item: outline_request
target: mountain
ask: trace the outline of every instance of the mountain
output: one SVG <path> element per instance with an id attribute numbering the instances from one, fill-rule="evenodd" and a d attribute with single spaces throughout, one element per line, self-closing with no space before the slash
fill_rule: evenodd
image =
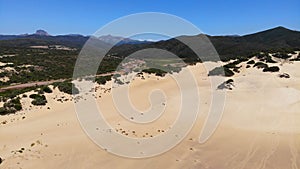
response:
<path id="1" fill-rule="evenodd" d="M 218 53 L 221 59 L 225 61 L 239 57 L 243 57 L 248 56 L 264 51 L 296 50 L 295 49 L 300 50 L 300 32 L 287 29 L 283 27 L 276 27 L 268 30 L 252 34 L 241 36 L 214 36 L 206 35 L 202 34 L 194 36 L 183 36 L 162 41 L 146 44 L 130 45 L 126 44 L 114 47 L 110 52 L 122 54 L 123 57 L 142 49 L 149 48 L 157 48 L 167 50 L 175 54 L 180 57 L 187 59 L 194 60 L 198 58 L 193 51 L 189 47 L 177 40 L 182 38 L 187 40 L 191 42 L 198 43 L 197 39 L 200 38 L 207 37 L 213 45 Z M 204 53 L 209 53 L 202 43 L 202 47 L 200 43 L 196 48 Z M 208 57 L 204 60 L 211 60 Z"/>
<path id="2" fill-rule="evenodd" d="M 283 27 L 277 27 L 275 28 L 256 33 L 237 37 L 215 36 L 208 36 L 208 37 L 218 52 L 220 56 L 230 58 L 237 57 L 233 55 L 242 55 L 242 56 L 254 54 L 262 51 L 283 50 L 300 49 L 300 32 L 287 29 Z"/>
<path id="3" fill-rule="evenodd" d="M 51 36 L 44 30 L 37 30 L 34 34 L 34 35 L 45 36 Z"/>
<path id="4" fill-rule="evenodd" d="M 113 45 L 117 44 L 115 45 L 130 44 L 136 44 L 149 43 L 151 42 L 146 41 L 134 40 L 129 38 L 125 38 L 117 36 L 107 35 L 103 35 L 105 36 L 100 36 L 98 39 L 109 44 Z"/>
<path id="5" fill-rule="evenodd" d="M 75 34 L 65 35 L 61 35 L 53 36 L 47 33 L 47 31 L 43 30 L 36 30 L 36 32 L 32 34 L 14 35 L 0 35 L 0 47 L 28 47 L 32 46 L 53 45 L 61 45 L 74 48 L 81 48 L 84 44 L 90 37 L 88 36 L 84 36 Z"/>
<path id="6" fill-rule="evenodd" d="M 109 35 L 98 37 L 93 37 L 93 41 L 98 40 L 97 44 L 107 44 L 104 46 L 110 46 L 114 43 L 121 41 L 110 50 L 110 52 L 119 54 L 120 56 L 125 57 L 139 50 L 149 48 L 157 48 L 166 50 L 171 52 L 182 58 L 193 60 L 197 58 L 194 52 L 186 45 L 180 42 L 178 39 L 183 38 L 187 39 L 199 48 L 199 50 L 206 51 L 205 45 L 198 44 L 197 38 L 207 37 L 214 46 L 222 60 L 227 60 L 242 56 L 248 56 L 263 51 L 293 50 L 297 49 L 300 50 L 300 32 L 281 27 L 277 27 L 275 28 L 252 34 L 241 36 L 214 36 L 206 35 L 184 36 L 156 42 L 141 41 Z M 73 35 L 67 35 L 51 36 L 46 31 L 38 30 L 35 34 L 25 35 L 0 35 L 0 47 L 27 47 L 37 45 L 63 45 L 69 47 L 81 48 L 90 37 L 91 36 Z"/>
<path id="7" fill-rule="evenodd" d="M 34 34 L 12 35 L 0 35 L 0 46 L 7 47 L 25 47 L 43 45 L 62 45 L 70 47 L 81 48 L 85 43 L 91 36 L 85 36 L 78 34 L 74 34 L 62 35 L 52 36 L 49 34 L 44 30 L 37 30 Z M 105 35 L 105 36 L 98 37 L 97 39 L 103 42 L 111 45 L 117 43 L 116 45 L 129 44 L 142 44 L 149 43 L 151 42 L 145 41 L 134 40 L 132 39 L 109 35 Z M 94 36 L 92 40 L 96 40 Z"/>

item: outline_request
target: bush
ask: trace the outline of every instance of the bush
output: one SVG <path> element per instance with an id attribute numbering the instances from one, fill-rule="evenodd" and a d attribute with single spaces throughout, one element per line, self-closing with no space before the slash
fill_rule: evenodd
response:
<path id="1" fill-rule="evenodd" d="M 107 76 L 100 76 L 95 78 L 95 81 L 99 84 L 101 85 L 102 83 L 103 85 L 106 84 L 107 81 L 111 80 L 112 75 L 111 77 L 111 75 Z"/>
<path id="2" fill-rule="evenodd" d="M 248 64 L 255 64 L 255 61 L 253 60 L 251 60 L 246 63 Z"/>
<path id="3" fill-rule="evenodd" d="M 2 101 L 6 101 L 8 99 L 12 99 L 19 95 L 24 93 L 35 89 L 34 87 L 30 87 L 21 89 L 7 90 L 0 93 L 0 97 Z"/>
<path id="4" fill-rule="evenodd" d="M 267 63 L 275 63 L 277 62 L 273 60 L 271 56 L 267 55 L 266 60 Z"/>
<path id="5" fill-rule="evenodd" d="M 263 69 L 263 72 L 277 72 L 281 69 L 277 66 L 271 66 L 273 67 L 268 67 Z"/>
<path id="6" fill-rule="evenodd" d="M 18 97 L 13 99 L 12 99 L 5 103 L 4 103 L 3 107 L 0 108 L 0 115 L 2 115 L 11 114 L 16 112 L 22 110 L 22 106 L 20 100 L 20 98 Z"/>
<path id="7" fill-rule="evenodd" d="M 279 52 L 275 54 L 272 55 L 275 57 L 283 59 L 287 59 L 291 57 L 292 56 L 285 53 L 279 53 Z"/>
<path id="8" fill-rule="evenodd" d="M 29 98 L 31 98 L 35 99 L 31 102 L 33 105 L 46 105 L 47 101 L 45 96 L 43 95 L 33 94 L 29 96 L 31 97 Z"/>
<path id="9" fill-rule="evenodd" d="M 253 67 L 256 67 L 260 69 L 261 68 L 266 69 L 264 68 L 268 68 L 268 65 L 262 62 L 258 62 L 256 63 L 255 63 Z"/>
<path id="10" fill-rule="evenodd" d="M 58 89 L 62 92 L 69 94 L 79 94 L 79 92 L 78 88 L 76 88 L 74 84 L 71 82 L 70 82 L 64 81 L 66 82 L 62 82 L 56 83 L 55 82 L 54 87 L 58 87 Z"/>
<path id="11" fill-rule="evenodd" d="M 220 66 L 222 67 L 217 67 L 210 71 L 209 70 L 208 76 L 220 76 L 218 75 L 229 77 L 234 75 L 234 72 L 228 68 L 226 67 L 224 67 Z"/>
<path id="12" fill-rule="evenodd" d="M 146 69 L 142 70 L 142 72 L 151 74 L 155 74 L 157 76 L 161 76 L 161 77 L 165 75 L 167 72 L 166 71 L 154 68 L 148 68 L 150 69 Z"/>
<path id="13" fill-rule="evenodd" d="M 46 93 L 52 93 L 53 91 L 47 86 L 45 86 L 41 88 L 42 91 Z"/>

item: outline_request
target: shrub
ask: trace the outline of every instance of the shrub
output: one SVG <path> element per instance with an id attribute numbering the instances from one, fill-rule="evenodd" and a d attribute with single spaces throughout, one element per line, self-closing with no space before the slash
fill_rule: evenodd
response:
<path id="1" fill-rule="evenodd" d="M 271 66 L 273 67 L 268 67 L 263 69 L 263 72 L 277 72 L 281 69 L 277 66 Z"/>
<path id="2" fill-rule="evenodd" d="M 112 75 L 111 77 L 111 75 L 107 76 L 100 76 L 95 78 L 95 81 L 99 84 L 101 85 L 102 83 L 103 85 L 106 84 L 107 81 L 111 80 Z"/>
<path id="3" fill-rule="evenodd" d="M 246 63 L 248 64 L 255 64 L 255 61 L 253 60 L 251 60 Z"/>
<path id="4" fill-rule="evenodd" d="M 226 67 L 224 67 L 220 66 L 222 67 L 217 67 L 210 71 L 209 70 L 208 76 L 217 76 L 221 75 L 219 76 L 224 76 L 229 77 L 234 75 L 234 72 L 228 68 Z"/>
<path id="5" fill-rule="evenodd" d="M 260 69 L 260 68 L 264 68 L 263 69 L 268 67 L 268 65 L 262 62 L 258 62 L 256 63 L 255 63 L 253 67 L 256 67 Z"/>
<path id="6" fill-rule="evenodd" d="M 62 92 L 69 94 L 79 94 L 79 92 L 78 88 L 74 87 L 76 86 L 71 82 L 70 82 L 64 81 L 66 82 L 61 82 L 53 84 L 55 86 L 53 87 L 58 87 L 58 89 Z"/>
<path id="7" fill-rule="evenodd" d="M 292 56 L 285 53 L 278 53 L 280 52 L 273 54 L 273 56 L 279 58 L 283 59 L 287 59 L 291 57 Z"/>
<path id="8" fill-rule="evenodd" d="M 4 103 L 3 107 L 0 108 L 0 115 L 4 115 L 14 113 L 21 110 L 22 108 L 21 101 L 20 103 L 20 98 L 18 97 L 13 99 L 12 99 L 5 103 Z"/>
<path id="9" fill-rule="evenodd" d="M 233 79 L 229 79 L 225 82 L 228 83 L 233 83 L 235 81 Z"/>
<path id="10" fill-rule="evenodd" d="M 151 74 L 155 74 L 157 76 L 161 76 L 161 77 L 165 75 L 167 72 L 166 71 L 154 68 L 148 68 L 150 69 L 145 69 L 141 71 L 147 73 Z"/>
<path id="11" fill-rule="evenodd" d="M 47 101 L 45 96 L 43 95 L 33 94 L 29 96 L 31 97 L 29 98 L 31 98 L 35 99 L 31 102 L 33 105 L 46 105 Z"/>
<path id="12" fill-rule="evenodd" d="M 265 60 L 266 60 L 267 63 L 275 63 L 277 62 L 273 60 L 271 56 L 267 55 Z"/>
<path id="13" fill-rule="evenodd" d="M 32 94 L 28 96 L 30 97 L 29 98 L 35 99 L 36 98 L 40 96 L 37 94 Z"/>
<path id="14" fill-rule="evenodd" d="M 52 93 L 53 91 L 47 86 L 45 86 L 41 88 L 42 91 L 46 93 Z"/>

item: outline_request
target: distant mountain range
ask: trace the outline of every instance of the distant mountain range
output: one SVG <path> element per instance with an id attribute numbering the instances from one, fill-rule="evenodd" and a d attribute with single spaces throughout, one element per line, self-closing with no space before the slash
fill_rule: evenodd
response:
<path id="1" fill-rule="evenodd" d="M 134 40 L 129 38 L 125 38 L 117 36 L 107 35 L 102 36 L 98 37 L 98 39 L 106 43 L 113 45 L 118 44 L 116 45 L 129 44 L 136 44 L 151 43 L 150 41 L 145 41 L 147 40 L 142 41 L 138 40 Z"/>
<path id="2" fill-rule="evenodd" d="M 52 36 L 49 34 L 44 30 L 38 30 L 33 34 L 11 35 L 0 35 L 0 46 L 26 47 L 30 46 L 43 45 L 62 45 L 70 47 L 74 47 L 79 48 L 83 46 L 84 44 L 91 36 L 85 36 L 78 34 L 74 34 L 62 35 Z M 103 36 L 97 37 L 93 37 L 105 43 L 112 45 L 133 44 L 139 44 L 150 43 L 149 41 L 145 41 L 135 40 L 129 38 L 125 38 L 116 36 L 109 35 L 105 35 Z"/>
<path id="3" fill-rule="evenodd" d="M 261 51 L 280 50 L 292 50 L 296 49 L 300 50 L 300 32 L 281 27 L 277 27 L 275 28 L 252 34 L 241 36 L 212 36 L 208 35 L 182 36 L 188 38 L 192 41 L 197 38 L 204 36 L 208 37 L 208 38 L 214 46 L 222 59 L 226 60 L 240 56 L 250 55 Z M 174 38 L 167 40 L 156 42 L 143 41 L 133 40 L 128 38 L 118 37 L 110 35 L 98 37 L 92 37 L 109 46 L 119 41 L 121 41 L 111 51 L 124 56 L 128 55 L 136 51 L 147 48 L 156 48 L 165 49 L 181 57 L 191 57 L 195 55 L 186 45 Z M 38 30 L 35 34 L 15 35 L 0 35 L 0 47 L 26 47 L 40 45 L 63 45 L 69 47 L 81 48 L 90 37 L 91 36 L 73 35 L 65 35 L 51 36 L 46 31 Z"/>

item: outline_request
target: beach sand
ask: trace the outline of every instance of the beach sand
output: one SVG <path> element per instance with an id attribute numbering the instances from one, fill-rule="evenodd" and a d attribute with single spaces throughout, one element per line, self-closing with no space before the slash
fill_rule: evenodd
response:
<path id="1" fill-rule="evenodd" d="M 300 167 L 300 62 L 282 64 L 280 73 L 288 73 L 291 78 L 279 78 L 277 73 L 263 72 L 259 69 L 242 67 L 241 72 L 233 76 L 234 86 L 233 90 L 227 90 L 224 112 L 221 122 L 217 129 L 207 142 L 200 144 L 198 140 L 211 105 L 211 92 L 216 89 L 211 88 L 210 80 L 202 63 L 189 67 L 197 79 L 200 102 L 200 113 L 191 131 L 182 142 L 172 149 L 158 156 L 142 159 L 133 159 L 116 156 L 98 147 L 85 133 L 82 129 L 77 118 L 74 105 L 74 98 L 55 89 L 53 93 L 46 95 L 48 102 L 46 106 L 30 106 L 30 98 L 22 98 L 24 110 L 13 115 L 0 116 L 0 157 L 4 160 L 0 167 L 4 169 L 30 169 L 37 168 L 54 169 L 77 169 L 81 168 L 100 169 L 162 168 L 179 169 L 183 168 L 212 169 L 299 169 Z M 113 104 L 108 82 L 105 86 L 97 86 L 96 98 L 103 115 L 111 125 L 120 133 L 128 137 L 141 138 L 154 137 L 168 131 L 168 127 L 174 122 L 180 108 L 180 92 L 174 80 L 170 76 L 159 77 L 145 75 L 145 80 L 137 77 L 130 85 L 130 99 L 137 109 L 144 111 L 150 106 L 148 95 L 151 90 L 159 88 L 165 92 L 166 101 L 164 114 L 157 120 L 151 123 L 142 125 L 132 123 L 119 116 Z M 216 63 L 206 62 L 206 66 L 210 68 L 215 67 Z"/>

